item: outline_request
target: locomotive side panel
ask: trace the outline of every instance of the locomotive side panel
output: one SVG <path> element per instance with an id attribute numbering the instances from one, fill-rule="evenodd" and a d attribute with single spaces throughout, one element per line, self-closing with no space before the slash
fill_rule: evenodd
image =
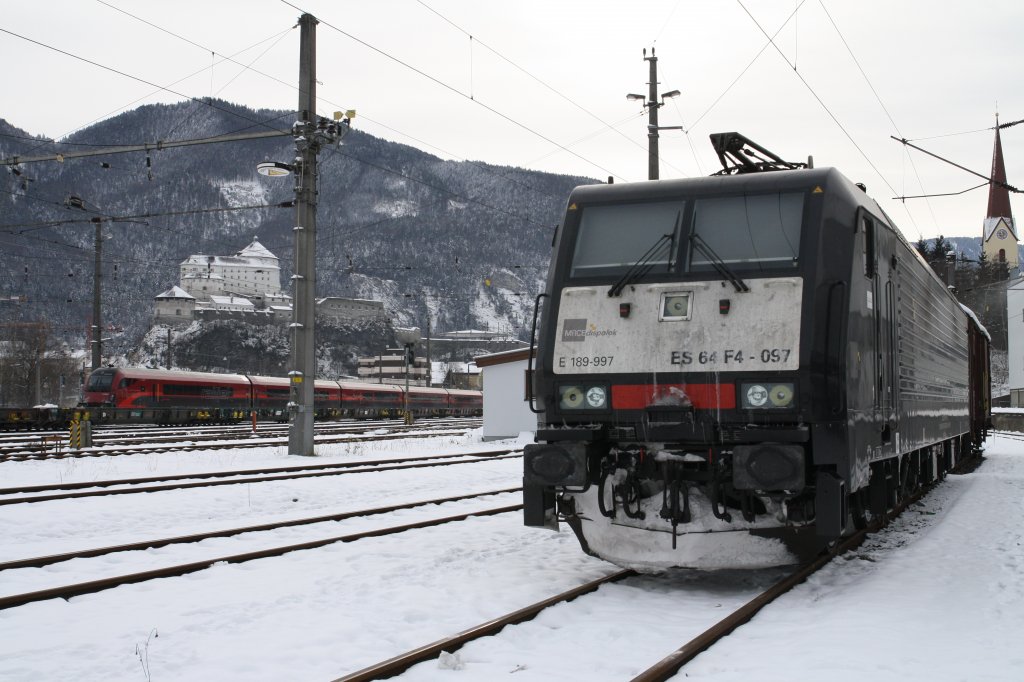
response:
<path id="1" fill-rule="evenodd" d="M 970 431 L 968 384 L 967 317 L 958 304 L 951 299 L 942 284 L 918 257 L 901 269 L 899 351 L 899 451 L 905 453 Z"/>

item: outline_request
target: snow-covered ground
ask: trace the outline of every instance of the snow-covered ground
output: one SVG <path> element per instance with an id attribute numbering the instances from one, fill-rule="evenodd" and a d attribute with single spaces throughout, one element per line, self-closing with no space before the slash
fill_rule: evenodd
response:
<path id="1" fill-rule="evenodd" d="M 140 583 L 66 600 L 53 600 L 0 611 L 0 680 L 328 680 L 425 644 L 617 569 L 582 554 L 568 529 L 560 533 L 522 527 L 519 513 L 509 513 L 238 564 L 219 565 L 187 576 Z M 682 670 L 677 679 L 752 680 L 1024 680 L 1024 647 L 1017 643 L 1024 625 L 1024 441 L 993 437 L 977 472 L 951 477 L 922 503 L 848 557 L 838 559 Z M 476 464 L 0 507 L 0 553 L 8 559 L 137 540 L 516 486 L 521 482 L 521 461 L 516 459 Z M 671 572 L 616 584 L 461 649 L 453 663 L 424 662 L 402 677 L 420 680 L 624 680 L 653 663 L 782 575 L 778 571 Z M 518 501 L 515 493 L 485 499 L 361 519 L 122 554 L 0 573 L 0 595 L 316 537 L 325 537 Z M 2 487 L 72 480 L 88 480 L 297 463 L 279 448 L 0 464 Z M 478 430 L 464 437 L 324 447 L 323 461 L 498 449 L 523 443 L 480 443 Z"/>

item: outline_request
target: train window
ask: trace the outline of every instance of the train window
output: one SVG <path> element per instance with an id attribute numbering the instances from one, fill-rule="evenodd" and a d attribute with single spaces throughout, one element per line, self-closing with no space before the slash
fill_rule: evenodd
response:
<path id="1" fill-rule="evenodd" d="M 875 221 L 866 216 L 862 218 L 862 222 L 864 237 L 864 273 L 866 277 L 873 278 L 876 273 L 876 250 L 875 241 L 876 237 L 875 230 Z"/>
<path id="2" fill-rule="evenodd" d="M 227 386 L 200 385 L 194 384 L 164 384 L 161 392 L 165 395 L 184 395 L 216 397 L 226 397 L 232 395 L 232 388 Z"/>
<path id="3" fill-rule="evenodd" d="M 699 199 L 695 204 L 693 229 L 722 261 L 732 267 L 743 269 L 758 269 L 796 267 L 798 262 L 804 195 L 796 192 Z M 715 268 L 715 264 L 707 254 L 694 249 L 690 266 L 691 270 L 709 270 Z"/>
<path id="4" fill-rule="evenodd" d="M 620 275 L 642 260 L 651 265 L 654 272 L 673 269 L 679 244 L 679 231 L 685 211 L 685 201 L 667 201 L 663 202 L 589 206 L 582 210 L 570 274 L 572 278 L 595 276 Z"/>

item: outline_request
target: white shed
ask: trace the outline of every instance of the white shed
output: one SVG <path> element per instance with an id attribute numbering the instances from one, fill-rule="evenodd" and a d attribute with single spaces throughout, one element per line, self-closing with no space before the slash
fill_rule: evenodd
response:
<path id="1" fill-rule="evenodd" d="M 1024 278 L 1017 278 L 1008 283 L 1006 294 L 1007 308 L 1007 331 L 1008 353 L 1007 359 L 1008 369 L 1008 380 L 1011 400 L 1010 407 L 1017 407 L 1024 406 Z"/>
<path id="2" fill-rule="evenodd" d="M 483 440 L 514 438 L 524 431 L 535 432 L 537 427 L 537 415 L 531 411 L 527 397 L 527 367 L 530 348 L 522 348 L 476 357 L 475 362 L 483 373 Z"/>

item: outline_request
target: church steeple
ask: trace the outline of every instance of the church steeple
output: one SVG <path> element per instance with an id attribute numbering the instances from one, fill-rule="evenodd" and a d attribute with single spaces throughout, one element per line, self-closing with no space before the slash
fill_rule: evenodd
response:
<path id="1" fill-rule="evenodd" d="M 991 262 L 1005 261 L 1012 272 L 1018 265 L 1018 238 L 1011 210 L 1009 191 L 1006 186 L 1007 181 L 997 115 L 996 122 L 994 146 L 989 188 L 988 204 L 983 233 L 983 250 Z"/>
<path id="2" fill-rule="evenodd" d="M 989 192 L 987 216 L 989 219 L 996 218 L 1006 218 L 1012 226 L 1012 214 L 1008 189 L 993 182 L 989 187 Z M 994 180 L 1003 184 L 1007 182 L 997 115 L 996 120 L 996 129 L 991 173 L 990 177 Z"/>

